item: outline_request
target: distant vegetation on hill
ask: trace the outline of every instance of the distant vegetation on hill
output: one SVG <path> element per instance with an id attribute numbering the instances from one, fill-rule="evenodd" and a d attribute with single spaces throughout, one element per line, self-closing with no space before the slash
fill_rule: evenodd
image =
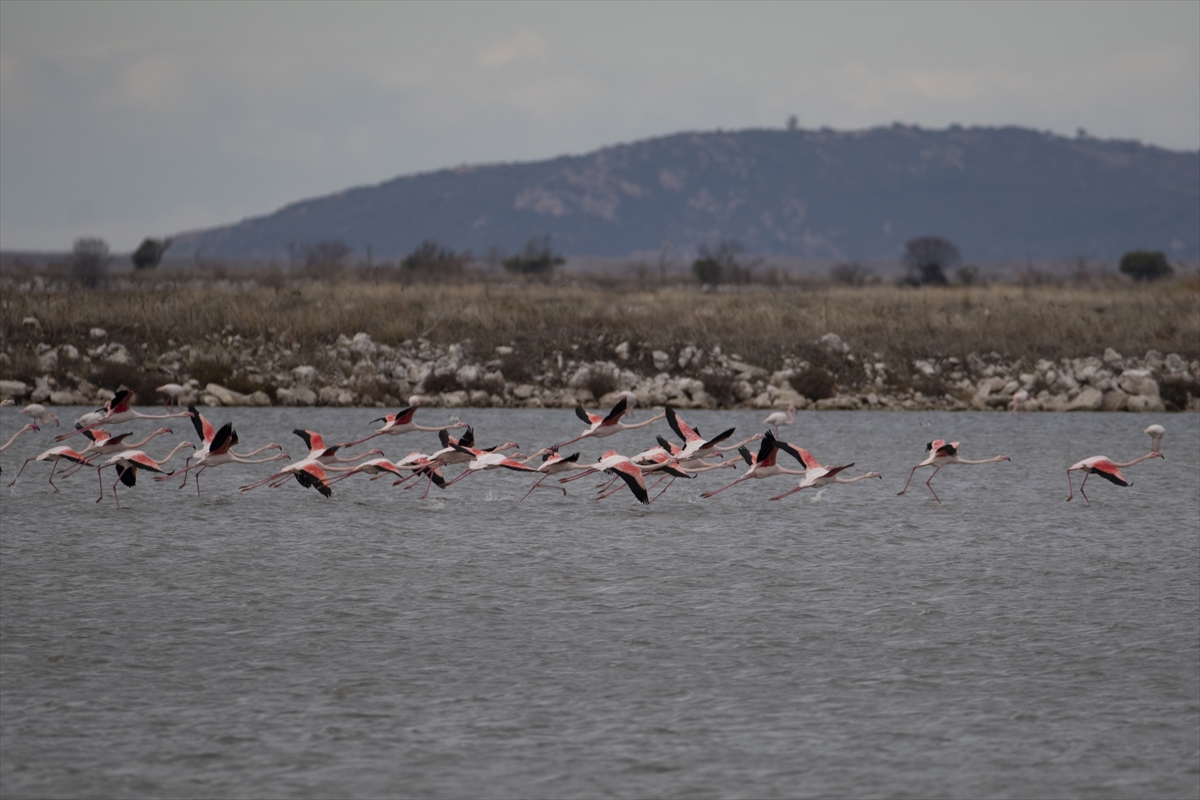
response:
<path id="1" fill-rule="evenodd" d="M 500 261 L 520 252 L 533 237 L 547 237 L 562 254 L 619 257 L 667 252 L 688 259 L 702 247 L 735 240 L 746 254 L 822 258 L 843 261 L 902 258 L 906 241 L 926 235 L 952 240 L 969 264 L 1082 257 L 1112 261 L 1131 250 L 1163 251 L 1171 260 L 1200 257 L 1200 152 L 1175 152 L 1134 142 L 1065 137 L 1016 127 L 931 130 L 898 125 L 861 131 L 767 130 L 676 134 L 538 162 L 468 166 L 409 176 L 291 204 L 273 213 L 227 226 L 175 235 L 169 256 L 233 259 L 270 258 L 286 263 L 319 242 L 342 241 L 359 259 L 369 252 L 380 259 L 399 259 L 431 240 L 446 248 Z"/>

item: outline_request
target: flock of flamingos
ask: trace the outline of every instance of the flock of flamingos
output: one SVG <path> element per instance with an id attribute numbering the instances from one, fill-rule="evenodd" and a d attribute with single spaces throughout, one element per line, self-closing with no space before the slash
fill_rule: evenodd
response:
<path id="1" fill-rule="evenodd" d="M 627 486 L 639 503 L 648 504 L 662 495 L 677 478 L 738 465 L 738 459 L 724 459 L 722 453 L 736 450 L 748 468 L 734 481 L 700 495 L 709 498 L 745 481 L 783 475 L 801 476 L 798 486 L 769 499 L 775 502 L 805 489 L 882 477 L 877 471 L 844 478 L 839 474 L 855 464 L 823 465 L 805 449 L 779 439 L 779 428 L 793 423 L 795 411 L 771 413 L 763 422 L 769 430 L 732 444 L 733 428 L 706 440 L 669 406 L 660 414 L 639 422 L 623 422 L 637 400 L 626 391 L 607 415 L 591 414 L 578 405 L 575 413 L 589 427 L 574 439 L 524 455 L 512 452 L 520 447 L 514 441 L 488 448 L 476 448 L 473 431 L 465 422 L 427 428 L 414 422 L 420 398 L 411 398 L 409 407 L 373 421 L 384 423 L 374 433 L 357 441 L 328 445 L 317 431 L 295 429 L 309 453 L 259 481 L 240 487 L 245 492 L 267 484 L 277 488 L 292 479 L 330 498 L 333 484 L 357 474 L 396 477 L 393 486 L 424 479 L 426 495 L 432 485 L 444 488 L 483 470 L 506 469 L 539 476 L 521 501 L 539 487 L 567 492 L 563 485 L 541 485 L 553 475 L 563 484 L 603 471 L 614 477 L 599 487 L 599 498 L 607 497 Z M 181 411 L 153 415 L 133 410 L 129 390 L 121 390 L 102 408 L 80 417 L 72 431 L 56 436 L 56 442 L 79 436 L 88 444 L 76 450 L 67 444 L 53 447 L 23 462 L 18 478 L 31 461 L 52 462 L 49 483 L 57 491 L 54 476 L 66 477 L 85 467 L 95 466 L 103 500 L 105 492 L 102 470 L 114 466 L 117 477 L 111 488 L 118 507 L 117 484 L 134 487 L 139 470 L 155 474 L 156 482 L 183 475 L 182 489 L 192 473 L 198 495 L 200 475 L 207 469 L 231 463 L 256 464 L 289 458 L 280 444 L 272 443 L 249 452 L 235 452 L 239 437 L 230 422 L 216 428 L 193 406 Z M 588 438 L 605 438 L 621 431 L 645 427 L 664 418 L 683 444 L 657 436 L 657 446 L 629 457 L 610 450 L 593 463 L 579 463 L 579 452 L 562 455 L 563 447 Z M 138 448 L 171 429 L 161 428 L 138 442 L 129 441 L 130 433 L 112 435 L 106 428 L 137 419 L 162 419 L 189 417 L 201 444 L 182 442 L 157 461 Z M 1147 459 L 1164 457 L 1160 450 L 1164 427 L 1153 424 L 1144 430 L 1152 439 L 1151 452 L 1123 464 L 1097 454 L 1068 467 L 1069 501 L 1075 496 L 1071 472 L 1084 472 L 1080 495 L 1088 476 L 1095 474 L 1119 486 L 1131 485 L 1120 470 Z M 430 454 L 414 452 L 395 462 L 382 457 L 383 450 L 373 449 L 348 457 L 339 452 L 384 435 L 401 435 L 415 431 L 438 432 L 442 448 Z M 981 460 L 966 460 L 958 454 L 959 443 L 936 439 L 926 446 L 927 456 L 913 468 L 900 495 L 904 495 L 918 469 L 934 468 L 925 483 L 939 504 L 940 499 L 930 483 L 943 467 L 954 464 L 976 465 L 1011 460 L 1004 454 Z M 31 404 L 19 412 L 33 418 L 0 447 L 5 450 L 23 433 L 60 420 L 40 404 Z M 164 466 L 186 447 L 193 450 L 182 469 L 169 471 Z M 459 475 L 447 481 L 442 471 L 453 465 L 467 465 Z M 792 470 L 778 463 L 781 452 L 795 459 L 800 468 Z M 667 485 L 651 500 L 649 493 L 665 480 Z M 645 479 L 654 472 L 659 481 L 648 487 Z M 258 458 L 253 456 L 272 450 L 281 452 Z M 457 439 L 448 431 L 465 428 Z M 747 446 L 758 441 L 757 453 Z"/>

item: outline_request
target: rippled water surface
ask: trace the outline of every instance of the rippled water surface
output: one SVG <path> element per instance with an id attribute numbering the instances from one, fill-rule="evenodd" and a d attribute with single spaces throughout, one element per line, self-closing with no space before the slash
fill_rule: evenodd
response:
<path id="1" fill-rule="evenodd" d="M 6 798 L 55 796 L 784 797 L 802 796 L 965 797 L 1197 797 L 1200 781 L 1200 422 L 1196 415 L 903 413 L 803 413 L 785 435 L 828 463 L 857 462 L 847 475 L 877 469 L 884 478 L 766 501 L 795 484 L 787 477 L 745 483 L 707 501 L 697 495 L 732 479 L 734 469 L 679 482 L 647 509 L 625 492 L 597 502 L 591 477 L 517 502 L 532 481 L 523 475 L 490 471 L 427 497 L 359 476 L 336 485 L 332 501 L 296 485 L 238 494 L 237 488 L 276 466 L 227 466 L 204 473 L 201 496 L 141 477 L 116 509 L 88 469 L 50 490 L 47 464 L 32 464 L 15 488 L 6 487 L 24 459 L 52 445 L 50 434 L 26 435 L 5 453 L 0 540 L 0 789 Z M 325 409 L 214 409 L 213 422 L 235 421 L 244 446 L 276 441 L 301 454 L 292 427 L 316 428 L 335 441 L 365 435 L 371 411 Z M 527 452 L 580 432 L 570 410 L 462 410 L 452 412 L 475 425 L 480 445 L 518 440 Z M 1129 489 L 1089 479 L 1090 506 L 1066 499 L 1065 466 L 1100 452 L 1124 461 L 1147 451 L 1149 422 L 1167 426 L 1166 456 L 1128 468 Z M 935 481 L 942 505 L 917 481 L 904 497 L 895 496 L 930 438 L 959 440 L 966 459 L 1008 453 L 1013 462 L 945 468 Z M 683 412 L 707 434 L 735 424 L 743 436 L 758 431 L 764 412 Z M 651 446 L 660 424 L 578 447 L 589 461 L 611 446 L 629 454 Z M 415 433 L 382 441 L 389 458 L 438 447 L 434 434 Z M 0 418 L 3 439 L 19 425 L 11 407 Z M 425 408 L 418 421 L 445 422 L 449 411 Z M 178 435 L 149 444 L 150 455 L 164 455 Z"/>

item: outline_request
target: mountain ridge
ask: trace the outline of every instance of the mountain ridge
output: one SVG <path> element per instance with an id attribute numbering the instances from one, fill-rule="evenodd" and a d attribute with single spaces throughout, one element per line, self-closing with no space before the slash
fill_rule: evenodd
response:
<path id="1" fill-rule="evenodd" d="M 756 129 L 671 134 L 538 161 L 471 164 L 406 175 L 288 204 L 270 213 L 228 225 L 176 234 L 171 256 L 286 258 L 290 247 L 334 238 L 384 259 L 402 256 L 428 238 L 456 250 L 520 249 L 528 239 L 550 234 L 555 248 L 570 255 L 625 256 L 670 250 L 685 254 L 706 243 L 736 239 L 749 254 L 855 259 L 896 258 L 909 238 L 932 233 L 956 242 L 966 259 L 984 263 L 1026 258 L 1082 257 L 1112 259 L 1131 249 L 1162 249 L 1175 259 L 1200 257 L 1200 151 L 1173 151 L 1133 141 L 1062 136 L 1014 126 L 929 129 L 897 124 L 853 131 Z"/>

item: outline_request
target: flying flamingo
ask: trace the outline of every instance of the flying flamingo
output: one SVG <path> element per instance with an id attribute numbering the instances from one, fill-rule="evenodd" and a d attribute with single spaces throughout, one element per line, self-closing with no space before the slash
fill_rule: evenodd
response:
<path id="1" fill-rule="evenodd" d="M 949 464 L 964 464 L 971 465 L 991 463 L 1003 461 L 1012 461 L 1007 455 L 998 455 L 991 458 L 979 460 L 968 460 L 958 457 L 958 442 L 948 443 L 941 439 L 928 443 L 926 449 L 929 454 L 921 463 L 913 467 L 904 488 L 897 495 L 904 495 L 916 470 L 922 467 L 931 465 L 935 467 L 934 471 L 925 483 L 940 505 L 940 499 L 930 484 L 933 478 L 941 468 Z"/>
<path id="2" fill-rule="evenodd" d="M 84 436 L 90 440 L 88 445 L 80 452 L 90 460 L 98 456 L 108 455 L 125 450 L 140 448 L 157 436 L 174 432 L 166 427 L 158 429 L 138 442 L 125 442 L 132 433 L 125 433 L 112 436 L 102 428 L 93 428 L 84 432 Z M 68 477 L 84 465 L 80 465 L 71 468 L 63 473 L 63 477 Z"/>
<path id="3" fill-rule="evenodd" d="M 647 506 L 650 502 L 641 469 L 628 458 L 619 454 L 613 449 L 603 454 L 599 460 L 591 466 L 591 471 L 602 471 L 617 476 L 625 482 L 639 503 Z M 577 477 L 583 477 L 590 473 L 586 472 Z"/>
<path id="4" fill-rule="evenodd" d="M 440 488 L 444 486 L 446 482 L 442 473 L 442 463 L 425 454 L 414 451 L 395 464 L 399 467 L 411 469 L 412 473 L 407 477 L 393 482 L 393 486 L 399 485 L 415 477 L 420 476 L 426 477 L 428 481 L 425 491 L 422 495 L 422 500 L 426 497 L 432 485 L 436 485 Z"/>
<path id="5" fill-rule="evenodd" d="M 371 475 L 370 481 L 376 480 L 386 474 L 402 477 L 404 469 L 412 469 L 412 467 L 401 467 L 385 458 L 376 458 L 361 463 L 347 470 L 343 474 L 328 482 L 331 485 L 359 473 Z"/>
<path id="6" fill-rule="evenodd" d="M 231 423 L 225 423 L 213 436 L 202 455 L 174 474 L 184 474 L 183 481 L 178 488 L 182 488 L 186 485 L 187 477 L 186 473 L 195 469 L 195 484 L 198 496 L 200 495 L 199 476 L 205 469 L 230 463 L 257 464 L 288 458 L 287 454 L 282 452 L 268 457 L 253 460 L 252 456 L 269 449 L 283 450 L 280 444 L 272 443 L 245 454 L 239 454 L 230 449 L 239 442 Z M 171 475 L 163 475 L 155 478 L 156 482 L 166 480 Z"/>
<path id="7" fill-rule="evenodd" d="M 737 428 L 728 429 L 710 440 L 704 440 L 697 430 L 693 428 L 680 417 L 671 406 L 666 406 L 664 414 L 671 429 L 685 442 L 682 450 L 675 455 L 682 460 L 693 457 L 703 458 L 716 452 L 717 445 L 731 437 Z"/>
<path id="8" fill-rule="evenodd" d="M 373 455 L 382 455 L 384 451 L 377 449 L 368 450 L 356 456 L 343 457 L 337 454 L 341 448 L 351 446 L 356 443 L 333 445 L 326 445 L 321 434 L 314 431 L 294 428 L 293 433 L 301 438 L 309 449 L 309 457 L 326 466 L 338 463 L 348 463 L 361 460 Z"/>
<path id="9" fill-rule="evenodd" d="M 657 415 L 641 422 L 629 424 L 620 422 L 620 418 L 628 411 L 628 401 L 627 397 L 621 397 L 607 415 L 603 417 L 599 415 L 590 413 L 583 409 L 582 404 L 577 404 L 575 413 L 582 421 L 590 425 L 589 429 L 573 439 L 555 446 L 562 447 L 587 438 L 603 438 L 614 434 L 622 430 L 628 430 L 644 427 L 665 417 L 665 413 Z"/>
<path id="10" fill-rule="evenodd" d="M 287 477 L 293 477 L 305 488 L 313 488 L 327 498 L 332 495 L 326 470 L 339 471 L 345 471 L 351 468 L 339 468 L 322 465 L 315 457 L 307 456 L 281 468 L 279 472 L 253 483 L 240 487 L 239 491 L 244 492 L 268 483 L 277 482 L 273 484 L 276 488 L 286 482 Z"/>
<path id="11" fill-rule="evenodd" d="M 47 425 L 52 419 L 57 427 L 59 424 L 59 418 L 48 410 L 44 405 L 37 403 L 31 403 L 20 410 L 18 413 L 26 415 L 34 419 L 43 425 Z"/>
<path id="12" fill-rule="evenodd" d="M 102 464 L 97 467 L 97 473 L 100 484 L 101 493 L 96 502 L 101 502 L 104 496 L 101 472 L 106 466 L 115 466 L 117 474 L 117 479 L 112 486 L 113 493 L 117 508 L 119 508 L 119 497 L 116 491 L 117 483 L 123 483 L 130 488 L 136 485 L 137 470 L 141 469 L 162 474 L 172 474 L 163 469 L 163 465 L 172 460 L 179 450 L 185 447 L 195 447 L 191 442 L 181 442 L 163 459 L 156 461 L 140 450 L 128 450 L 115 454 Z"/>
<path id="13" fill-rule="evenodd" d="M 1144 432 L 1150 436 L 1152 440 L 1152 447 L 1151 452 L 1156 453 L 1161 452 L 1160 446 L 1165 433 L 1164 427 L 1158 424 L 1153 424 L 1144 429 Z"/>
<path id="14" fill-rule="evenodd" d="M 101 411 L 101 417 L 93 421 L 84 423 L 73 431 L 56 437 L 56 441 L 61 441 L 76 435 L 81 435 L 86 431 L 103 424 L 116 424 L 135 419 L 160 419 L 184 417 L 192 416 L 188 411 L 158 415 L 143 414 L 131 408 L 132 392 L 127 389 L 120 389 Z"/>
<path id="15" fill-rule="evenodd" d="M 566 456 L 559 454 L 557 448 L 544 448 L 543 451 L 533 454 L 527 462 L 541 454 L 542 464 L 535 469 L 543 476 L 529 489 L 519 502 L 521 502 L 545 481 L 549 476 L 573 470 L 590 469 L 587 465 L 578 465 L 579 452 Z M 560 486 L 548 486 L 544 488 L 561 490 L 566 497 L 567 490 Z"/>
<path id="16" fill-rule="evenodd" d="M 1094 456 L 1081 460 L 1067 469 L 1067 473 L 1070 490 L 1068 502 L 1073 498 L 1073 487 L 1070 472 L 1075 471 L 1081 471 L 1086 474 L 1079 490 L 1090 506 L 1090 501 L 1084 492 L 1083 488 L 1088 476 L 1096 474 L 1119 486 L 1129 486 L 1133 483 L 1126 480 L 1119 468 L 1128 467 L 1150 458 L 1165 458 L 1161 452 L 1150 452 L 1129 462 L 1123 463 L 1117 463 L 1105 456 Z"/>
<path id="17" fill-rule="evenodd" d="M 853 463 L 840 466 L 822 466 L 816 458 L 812 456 L 810 452 L 802 448 L 797 449 L 806 468 L 805 476 L 797 487 L 789 491 L 768 499 L 776 501 L 807 488 L 820 488 L 833 483 L 851 483 L 870 478 L 882 478 L 881 474 L 873 471 L 851 478 L 840 478 L 837 474 L 855 465 Z"/>
<path id="18" fill-rule="evenodd" d="M 26 460 L 15 478 L 8 486 L 14 485 L 27 464 L 33 461 L 49 461 L 53 463 L 49 481 L 55 492 L 59 491 L 53 480 L 54 475 L 58 468 L 59 462 L 64 460 L 81 465 L 89 464 L 87 458 L 83 455 L 66 446 L 59 446 L 48 449 L 37 456 Z"/>
<path id="19" fill-rule="evenodd" d="M 432 432 L 469 427 L 466 422 L 458 422 L 443 426 L 426 427 L 413 422 L 414 415 L 420 406 L 415 404 L 395 413 L 371 421 L 374 422 L 384 422 L 383 426 L 372 434 L 362 439 L 347 443 L 346 446 L 355 446 L 383 434 L 399 435 L 415 431 L 427 431 Z"/>
<path id="20" fill-rule="evenodd" d="M 786 412 L 778 411 L 771 414 L 763 421 L 763 424 L 775 427 L 774 435 L 778 438 L 780 426 L 791 426 L 794 422 L 794 416 L 797 410 L 794 404 L 789 406 Z"/>
<path id="21" fill-rule="evenodd" d="M 746 480 L 766 478 L 781 474 L 804 475 L 805 470 L 792 470 L 777 465 L 777 456 L 780 449 L 801 461 L 800 455 L 791 445 L 777 441 L 768 430 L 764 435 L 757 456 L 753 456 L 745 447 L 738 449 L 749 468 L 743 475 L 731 483 L 717 489 L 702 493 L 701 498 L 710 498 L 731 487 Z"/>
<path id="22" fill-rule="evenodd" d="M 517 460 L 510 458 L 499 452 L 486 452 L 477 455 L 470 461 L 466 470 L 461 474 L 446 484 L 448 486 L 457 482 L 467 476 L 476 472 L 501 468 L 523 472 L 538 472 L 537 468 L 529 466 Z M 460 446 L 463 451 L 468 451 Z"/>

